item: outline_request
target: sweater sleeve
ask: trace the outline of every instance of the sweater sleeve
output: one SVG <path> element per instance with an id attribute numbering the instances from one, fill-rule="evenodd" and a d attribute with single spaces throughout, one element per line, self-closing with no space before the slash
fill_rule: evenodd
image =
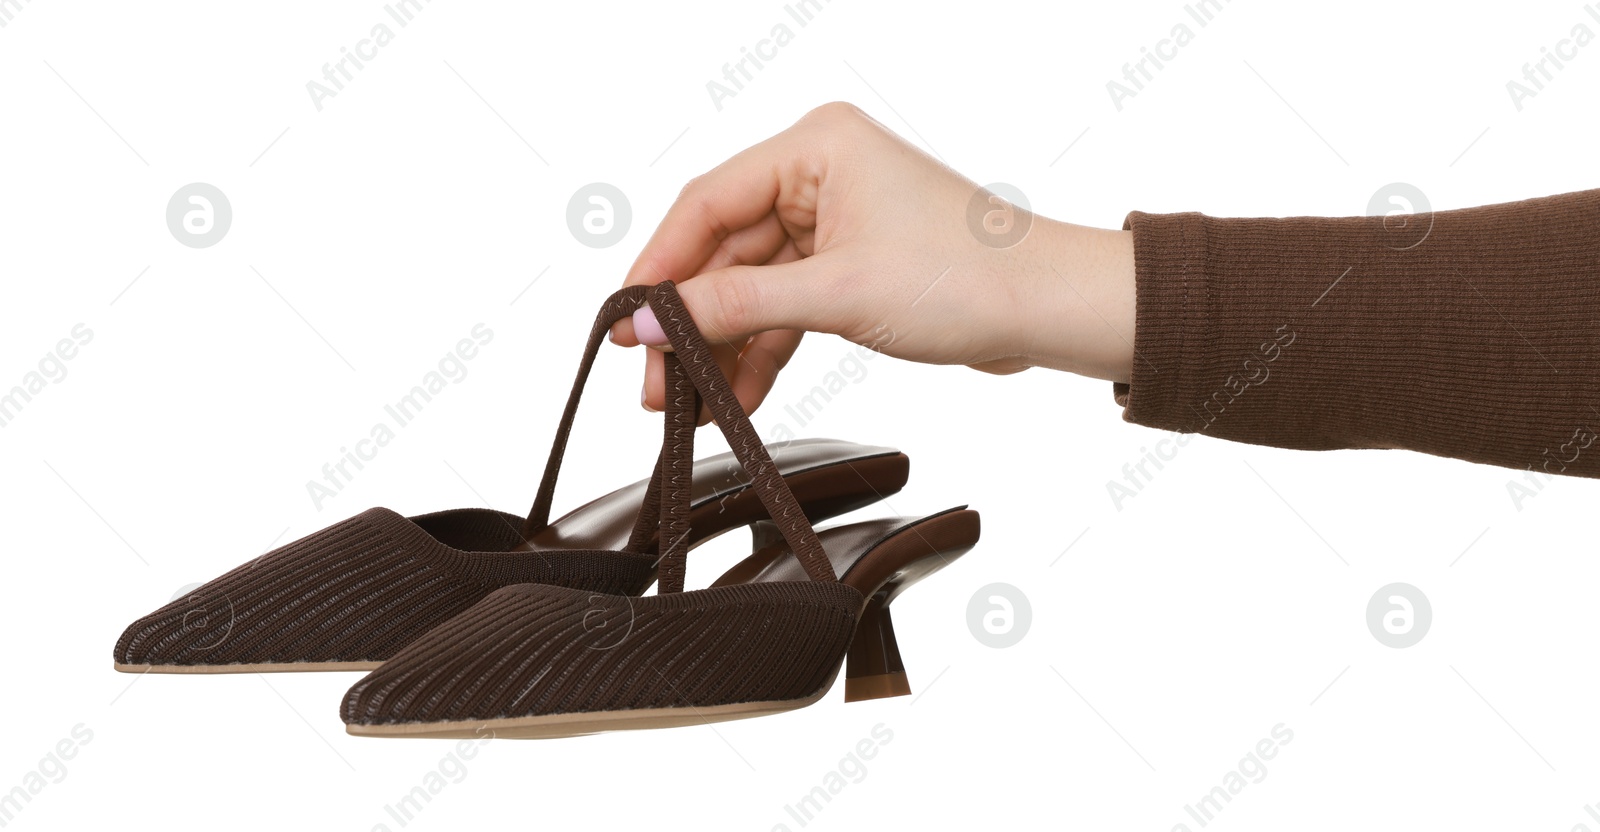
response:
<path id="1" fill-rule="evenodd" d="M 1600 189 L 1503 204 L 1426 214 L 1339 218 L 1215 218 L 1196 213 L 1129 215 L 1123 227 L 1133 232 L 1136 267 L 1135 357 L 1130 382 L 1113 386 L 1125 420 L 1151 427 L 1295 449 L 1396 448 L 1551 474 L 1600 476 L 1600 222 Z"/>

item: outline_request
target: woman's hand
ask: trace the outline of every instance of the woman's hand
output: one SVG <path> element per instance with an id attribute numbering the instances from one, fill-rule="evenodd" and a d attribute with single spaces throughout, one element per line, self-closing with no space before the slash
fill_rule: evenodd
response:
<path id="1" fill-rule="evenodd" d="M 1133 248 L 1130 233 L 1061 224 L 1006 204 L 906 142 L 851 105 L 834 103 L 815 109 L 793 126 L 688 183 L 629 271 L 625 286 L 673 279 L 698 326 L 711 341 L 742 405 L 750 412 L 762 402 L 805 331 L 832 333 L 893 356 L 926 363 L 966 365 L 989 373 L 1013 373 L 1036 365 L 1125 382 L 1131 372 L 1134 312 Z M 647 309 L 612 329 L 616 344 L 666 347 L 666 338 Z M 664 407 L 662 356 L 649 351 L 642 402 L 653 411 Z"/>

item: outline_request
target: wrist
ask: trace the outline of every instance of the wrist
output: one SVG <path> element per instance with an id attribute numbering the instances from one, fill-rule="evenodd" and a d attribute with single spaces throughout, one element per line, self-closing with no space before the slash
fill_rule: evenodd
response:
<path id="1" fill-rule="evenodd" d="M 1031 280 L 1036 289 L 1022 315 L 1027 341 L 1025 352 L 1029 364 L 1111 381 L 1128 382 L 1132 371 L 1136 302 L 1132 232 L 1088 227 L 1053 221 L 1037 217 L 1036 234 Z"/>

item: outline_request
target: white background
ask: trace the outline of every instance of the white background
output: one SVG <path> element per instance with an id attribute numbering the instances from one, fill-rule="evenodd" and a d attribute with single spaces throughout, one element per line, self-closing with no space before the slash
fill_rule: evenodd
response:
<path id="1" fill-rule="evenodd" d="M 304 85 L 386 18 L 380 3 L 78 3 L 32 0 L 0 27 L 0 390 L 17 383 L 79 322 L 95 337 L 0 434 L 5 560 L 2 791 L 20 784 L 80 722 L 94 737 L 6 828 L 59 829 L 152 822 L 182 827 L 371 829 L 455 747 L 449 742 L 356 740 L 343 734 L 336 707 L 353 674 L 131 677 L 111 671 L 111 646 L 124 625 L 187 586 L 374 504 L 410 513 L 474 504 L 525 511 L 586 327 L 684 181 L 832 99 L 850 100 L 976 181 L 1015 183 L 1042 215 L 1112 227 L 1131 209 L 1238 215 L 1359 215 L 1383 184 L 1411 182 L 1442 209 L 1592 188 L 1598 46 L 1590 45 L 1518 112 L 1505 85 L 1588 16 L 1580 4 L 1230 3 L 1203 29 L 1176 3 L 889 4 L 834 0 L 802 29 L 774 2 L 587 4 L 431 3 L 319 113 Z M 904 597 L 896 617 L 916 696 L 844 706 L 840 690 L 803 712 L 718 726 L 540 742 L 490 742 L 408 827 L 800 829 L 787 811 L 881 723 L 894 737 L 806 828 L 1200 828 L 1185 812 L 1281 722 L 1294 738 L 1210 824 L 1217 829 L 1600 828 L 1582 807 L 1600 798 L 1595 703 L 1595 482 L 1558 479 L 1518 507 L 1506 487 L 1520 472 L 1392 451 L 1297 453 L 1196 438 L 1119 512 L 1106 488 L 1164 434 L 1122 422 L 1108 384 L 1038 370 L 1007 378 L 879 358 L 799 434 L 898 445 L 914 459 L 911 487 L 872 512 L 921 513 L 970 502 L 986 524 L 981 548 Z M 557 500 L 566 507 L 644 475 L 659 420 L 637 408 L 638 355 L 604 352 Z M 319 512 L 306 487 L 480 321 L 496 334 L 469 370 Z M 1381 646 L 1363 621 L 1370 596 L 1393 580 L 1416 584 L 1433 602 L 1432 631 L 1408 650 Z M 167 199 L 190 181 L 217 185 L 233 204 L 233 228 L 212 248 L 181 247 L 164 224 Z M 567 198 L 594 180 L 618 185 L 632 202 L 633 229 L 611 249 L 581 246 L 566 227 Z M 1011 649 L 986 648 L 967 630 L 967 602 L 990 582 L 1011 583 L 1032 601 L 1032 629 Z M 851 350 L 837 338 L 810 338 L 755 421 L 765 433 Z M 1118 112 L 1105 85 L 1182 21 L 1195 40 Z M 782 21 L 795 38 L 718 112 L 705 85 Z M 690 584 L 709 582 L 734 555 L 731 535 L 692 559 Z"/>

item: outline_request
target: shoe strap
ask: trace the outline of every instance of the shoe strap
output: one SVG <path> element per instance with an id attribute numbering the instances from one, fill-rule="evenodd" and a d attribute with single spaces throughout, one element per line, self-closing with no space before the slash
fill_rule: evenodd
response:
<path id="1" fill-rule="evenodd" d="M 548 527 L 556 483 L 580 399 L 602 342 L 611 326 L 622 318 L 630 315 L 644 304 L 651 288 L 646 286 L 630 286 L 615 292 L 603 303 L 591 329 L 578 370 L 561 417 L 535 500 L 521 530 L 522 537 L 526 540 Z M 652 475 L 651 492 L 656 490 L 655 478 L 659 477 L 660 466 L 658 461 L 657 472 Z M 630 541 L 630 551 L 640 551 L 633 548 L 635 541 Z M 642 518 L 635 528 L 645 525 Z M 647 497 L 646 504 L 655 502 Z"/>
<path id="2" fill-rule="evenodd" d="M 665 353 L 666 410 L 664 416 L 663 443 L 625 551 L 660 554 L 660 540 L 688 540 L 691 493 L 688 486 L 692 479 L 694 431 L 698 420 L 700 397 L 672 353 Z M 681 590 L 682 562 L 680 557 L 668 571 L 674 573 Z M 667 491 L 668 485 L 665 481 L 669 476 L 672 480 L 671 487 L 678 490 Z M 670 576 L 660 579 L 668 582 Z"/>
<path id="3" fill-rule="evenodd" d="M 663 442 L 656 478 L 659 493 L 658 574 L 658 594 L 682 592 L 684 588 L 690 521 L 694 437 L 700 408 L 700 397 L 683 364 L 675 352 L 664 353 L 666 401 Z M 645 511 L 642 507 L 636 537 L 644 532 Z"/>
<path id="4" fill-rule="evenodd" d="M 525 540 L 548 527 L 556 483 L 579 402 L 601 345 L 611 326 L 649 302 L 674 351 L 665 354 L 667 402 L 662 446 L 626 550 L 641 553 L 652 547 L 658 554 L 660 593 L 682 592 L 688 547 L 693 438 L 702 398 L 751 481 L 751 487 L 812 581 L 838 580 L 808 518 L 766 450 L 671 281 L 651 286 L 631 286 L 618 291 L 606 299 L 592 326 L 580 364 L 560 420 L 534 504 L 521 530 Z"/>
<path id="5" fill-rule="evenodd" d="M 692 320 L 672 282 L 664 281 L 651 289 L 647 300 L 674 350 L 666 355 L 669 400 L 667 438 L 662 451 L 662 542 L 660 593 L 681 591 L 683 566 L 687 551 L 688 484 L 692 449 L 692 435 L 699 407 L 693 397 L 674 393 L 675 386 L 683 386 L 679 374 L 687 378 L 703 399 L 739 462 L 743 465 L 760 500 L 810 579 L 820 581 L 838 580 L 810 522 L 764 446 L 704 338 Z M 668 531 L 668 525 L 677 530 L 680 516 L 682 533 Z"/>

